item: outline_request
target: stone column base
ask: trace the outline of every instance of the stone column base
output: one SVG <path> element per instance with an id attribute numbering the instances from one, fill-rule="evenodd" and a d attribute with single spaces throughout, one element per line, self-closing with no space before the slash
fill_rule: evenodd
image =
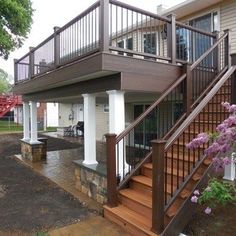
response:
<path id="1" fill-rule="evenodd" d="M 39 138 L 37 143 L 30 143 L 30 142 L 25 140 L 21 140 L 21 152 L 22 158 L 30 160 L 32 162 L 38 162 L 42 160 L 45 160 L 47 155 L 47 138 Z"/>
<path id="2" fill-rule="evenodd" d="M 105 204 L 107 201 L 107 179 L 105 171 L 106 170 L 105 166 L 101 164 L 89 165 L 83 164 L 83 160 L 73 161 L 76 165 L 75 171 L 76 183 L 76 189 L 84 193 L 96 201 L 101 204 Z"/>

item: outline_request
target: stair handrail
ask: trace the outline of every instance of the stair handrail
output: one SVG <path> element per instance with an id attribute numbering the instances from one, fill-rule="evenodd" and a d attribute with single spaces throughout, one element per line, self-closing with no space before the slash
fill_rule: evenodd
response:
<path id="1" fill-rule="evenodd" d="M 186 129 L 193 121 L 199 114 L 203 109 L 215 95 L 226 81 L 231 77 L 236 70 L 236 66 L 231 66 L 228 70 L 205 97 L 198 105 L 194 110 L 185 120 L 177 129 L 172 136 L 168 139 L 166 144 L 165 146 L 165 150 L 166 152 L 183 133 Z M 203 157 L 197 164 L 192 171 L 190 175 L 189 174 L 183 183 L 182 183 L 181 187 L 177 190 L 176 191 L 174 195 L 165 207 L 165 211 L 167 211 L 171 205 L 172 205 L 176 198 L 181 192 L 184 188 L 188 182 L 193 176 L 198 168 L 204 161 L 206 157 L 207 156 L 203 156 Z"/>

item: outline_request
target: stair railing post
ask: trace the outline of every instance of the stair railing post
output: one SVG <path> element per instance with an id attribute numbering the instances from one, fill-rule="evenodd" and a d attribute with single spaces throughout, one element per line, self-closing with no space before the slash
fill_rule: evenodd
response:
<path id="1" fill-rule="evenodd" d="M 219 46 L 217 46 L 214 51 L 213 54 L 213 63 L 215 64 L 213 64 L 216 74 L 219 72 L 221 67 L 220 63 L 221 59 L 220 61 L 220 56 L 219 51 L 220 53 Z M 218 41 L 219 37 L 219 31 L 214 31 L 215 37 L 213 40 L 213 44 L 214 44 Z"/>
<path id="2" fill-rule="evenodd" d="M 117 188 L 116 161 L 116 134 L 106 134 L 106 138 L 107 158 L 107 199 L 107 204 L 111 207 L 115 207 L 118 205 L 117 192 Z"/>
<path id="3" fill-rule="evenodd" d="M 14 83 L 17 84 L 18 80 L 18 60 L 16 59 L 14 59 Z"/>
<path id="4" fill-rule="evenodd" d="M 168 57 L 172 58 L 171 59 L 171 63 L 174 64 L 176 64 L 176 16 L 175 14 L 171 14 L 167 17 L 171 19 L 171 23 L 167 23 L 167 45 Z"/>
<path id="5" fill-rule="evenodd" d="M 166 141 L 164 140 L 154 140 L 150 143 L 152 143 L 152 161 L 153 165 L 152 182 L 152 231 L 157 234 L 161 234 L 164 229 L 164 217 L 165 197 L 164 193 L 165 185 L 165 180 L 164 175 L 165 171 L 165 156 L 164 154 Z"/>
<path id="6" fill-rule="evenodd" d="M 225 58 L 225 67 L 227 64 L 229 69 L 231 65 L 230 47 L 230 31 L 231 30 L 227 29 L 223 31 L 225 32 L 223 33 L 227 33 L 228 35 L 225 39 L 225 48 L 224 46 L 225 52 L 224 51 Z"/>
<path id="7" fill-rule="evenodd" d="M 187 115 L 189 115 L 191 111 L 192 100 L 193 98 L 192 87 L 193 89 L 192 76 L 191 65 L 187 63 L 186 62 L 184 70 L 186 71 L 186 81 L 184 91 L 183 90 L 184 94 L 185 110 Z"/>
<path id="8" fill-rule="evenodd" d="M 109 0 L 100 0 L 100 18 L 99 22 L 100 34 L 100 50 L 103 52 L 105 52 L 109 51 Z"/>
<path id="9" fill-rule="evenodd" d="M 59 66 L 60 60 L 60 35 L 57 31 L 61 28 L 56 26 L 52 29 L 54 29 L 54 67 L 57 68 L 55 67 Z"/>
<path id="10" fill-rule="evenodd" d="M 30 52 L 29 55 L 29 70 L 28 71 L 29 75 L 29 79 L 31 79 L 31 78 L 34 74 L 34 47 L 29 47 Z"/>
<path id="11" fill-rule="evenodd" d="M 236 92 L 235 94 L 236 88 L 236 72 L 232 75 L 231 82 L 231 99 L 230 103 L 232 104 L 236 104 Z M 231 54 L 231 61 L 232 65 L 236 65 L 236 54 Z"/>

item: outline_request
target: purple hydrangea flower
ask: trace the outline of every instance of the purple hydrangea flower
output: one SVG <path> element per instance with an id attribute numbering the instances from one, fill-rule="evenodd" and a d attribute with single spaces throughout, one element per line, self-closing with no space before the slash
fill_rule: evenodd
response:
<path id="1" fill-rule="evenodd" d="M 212 209 L 209 207 L 207 207 L 204 212 L 206 213 L 204 214 L 211 214 Z"/>
<path id="2" fill-rule="evenodd" d="M 208 134 L 204 133 L 199 133 L 201 134 L 198 134 L 197 138 L 193 139 L 193 140 L 185 146 L 189 149 L 194 149 L 209 141 L 209 137 Z"/>
<path id="3" fill-rule="evenodd" d="M 200 194 L 199 190 L 195 190 L 193 194 L 196 195 L 200 195 Z"/>
<path id="4" fill-rule="evenodd" d="M 231 158 L 225 157 L 224 159 L 223 157 L 223 162 L 224 166 L 231 164 Z"/>
<path id="5" fill-rule="evenodd" d="M 196 196 L 192 196 L 191 198 L 191 202 L 196 203 L 198 202 L 198 197 Z"/>

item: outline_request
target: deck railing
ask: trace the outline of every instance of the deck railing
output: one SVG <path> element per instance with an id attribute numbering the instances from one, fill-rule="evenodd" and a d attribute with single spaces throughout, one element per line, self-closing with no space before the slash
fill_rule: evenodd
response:
<path id="1" fill-rule="evenodd" d="M 168 17 L 164 17 L 143 10 L 115 0 L 100 0 L 72 20 L 61 28 L 57 27 L 54 28 L 54 33 L 36 47 L 30 48 L 30 52 L 18 60 L 15 60 L 15 83 L 23 81 L 55 69 L 59 67 L 97 52 L 108 52 L 120 55 L 155 61 L 164 61 L 172 63 L 190 61 L 195 60 L 215 42 L 216 35 L 176 22 L 174 14 Z"/>

